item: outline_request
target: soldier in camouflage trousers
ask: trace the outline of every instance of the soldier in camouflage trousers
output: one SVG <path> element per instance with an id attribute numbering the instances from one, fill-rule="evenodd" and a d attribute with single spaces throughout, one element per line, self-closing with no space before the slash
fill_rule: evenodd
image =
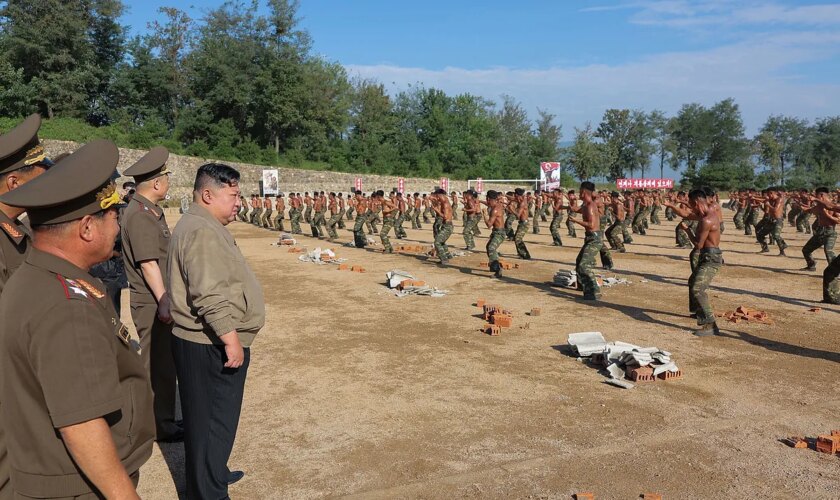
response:
<path id="1" fill-rule="evenodd" d="M 704 248 L 696 251 L 696 265 L 689 279 L 689 311 L 696 316 L 698 325 L 703 326 L 715 323 L 715 316 L 707 295 L 707 291 L 713 279 L 719 271 L 723 261 L 722 252 L 719 248 Z"/>
<path id="2" fill-rule="evenodd" d="M 527 232 L 529 223 L 528 217 L 529 213 L 528 205 L 526 201 L 524 190 L 517 188 L 515 192 L 515 197 L 517 201 L 517 206 L 515 218 L 518 222 L 514 235 L 514 241 L 518 256 L 523 259 L 530 261 L 531 257 L 523 238 Z"/>
<path id="3" fill-rule="evenodd" d="M 836 304 L 840 304 L 840 256 L 834 257 L 826 268 L 823 274 L 823 301 L 827 303 Z"/>

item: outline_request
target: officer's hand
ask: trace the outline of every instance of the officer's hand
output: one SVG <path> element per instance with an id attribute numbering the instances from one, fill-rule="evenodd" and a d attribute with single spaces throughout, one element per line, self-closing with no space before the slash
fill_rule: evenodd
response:
<path id="1" fill-rule="evenodd" d="M 157 315 L 160 321 L 166 324 L 172 324 L 173 320 L 171 314 L 171 304 L 170 299 L 168 293 L 164 293 L 160 300 L 158 304 Z"/>
<path id="2" fill-rule="evenodd" d="M 224 365 L 225 368 L 240 368 L 244 362 L 244 349 L 240 342 L 236 330 L 223 335 L 219 338 L 225 343 L 225 352 L 227 360 Z"/>

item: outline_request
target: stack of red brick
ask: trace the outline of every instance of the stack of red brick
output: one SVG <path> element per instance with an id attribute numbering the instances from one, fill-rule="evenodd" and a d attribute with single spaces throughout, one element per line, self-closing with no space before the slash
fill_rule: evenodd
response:
<path id="1" fill-rule="evenodd" d="M 722 317 L 733 323 L 738 323 L 742 321 L 753 322 L 757 322 L 770 325 L 774 324 L 766 312 L 749 308 L 744 306 L 740 306 L 735 310 L 717 314 L 717 317 Z"/>
<path id="2" fill-rule="evenodd" d="M 513 315 L 511 310 L 506 309 L 499 305 L 487 304 L 484 299 L 478 299 L 476 305 L 483 308 L 484 318 L 487 322 L 481 330 L 492 336 L 496 336 L 500 334 L 502 328 L 508 328 L 512 326 Z"/>
<path id="3" fill-rule="evenodd" d="M 836 430 L 832 430 L 830 434 L 824 435 L 818 435 L 814 442 L 816 451 L 827 454 L 840 454 L 840 429 Z M 799 436 L 795 436 L 782 440 L 790 446 L 794 448 L 806 449 L 809 447 L 807 438 Z"/>

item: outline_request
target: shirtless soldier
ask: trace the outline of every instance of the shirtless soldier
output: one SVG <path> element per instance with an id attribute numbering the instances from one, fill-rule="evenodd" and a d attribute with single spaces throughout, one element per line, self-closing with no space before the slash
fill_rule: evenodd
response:
<path id="1" fill-rule="evenodd" d="M 563 220 L 563 213 L 561 208 L 563 205 L 563 197 L 564 197 L 562 189 L 555 189 L 551 194 L 552 213 L 553 213 L 550 225 L 550 231 L 554 246 L 563 246 L 562 239 L 560 232 L 560 225 Z"/>
<path id="2" fill-rule="evenodd" d="M 717 211 L 710 205 L 705 192 L 701 189 L 694 189 L 689 194 L 689 203 L 696 216 L 700 219 L 696 235 L 689 231 L 689 236 L 694 244 L 694 248 L 698 255 L 697 264 L 689 279 L 689 289 L 690 301 L 695 308 L 691 312 L 696 315 L 699 328 L 694 335 L 701 336 L 719 335 L 720 333 L 715 321 L 715 317 L 706 292 L 710 285 L 712 280 L 719 270 L 723 262 L 722 253 L 719 247 L 720 239 L 719 225 L 720 221 Z"/>
<path id="3" fill-rule="evenodd" d="M 583 245 L 576 260 L 576 270 L 579 283 L 583 291 L 583 300 L 600 300 L 601 292 L 593 271 L 595 260 L 603 245 L 598 207 L 595 201 L 595 185 L 587 180 L 580 185 L 580 195 L 584 205 L 580 207 L 569 207 L 572 211 L 581 213 L 583 220 L 570 216 L 569 220 L 582 226 L 585 230 L 585 237 Z"/>
<path id="4" fill-rule="evenodd" d="M 474 238 L 475 234 L 475 227 L 478 222 L 478 217 L 480 210 L 480 206 L 473 191 L 466 191 L 463 193 L 464 207 L 464 221 L 463 236 L 465 243 L 465 249 L 469 251 L 474 250 L 475 246 L 475 242 Z"/>
<path id="5" fill-rule="evenodd" d="M 835 228 L 837 223 L 832 215 L 832 207 L 837 206 L 831 202 L 831 196 L 827 187 L 817 187 L 816 194 L 811 203 L 801 203 L 801 209 L 817 216 L 817 223 L 811 237 L 803 247 L 802 252 L 807 264 L 805 270 L 816 271 L 816 262 L 812 256 L 813 252 L 822 246 L 828 263 L 835 259 L 834 247 L 836 239 L 836 233 Z"/>
<path id="6" fill-rule="evenodd" d="M 354 233 L 354 243 L 357 248 L 363 248 L 366 246 L 367 242 L 364 230 L 364 226 L 368 215 L 369 203 L 360 190 L 355 191 L 355 203 L 356 217 L 353 231 Z"/>
<path id="7" fill-rule="evenodd" d="M 490 211 L 489 216 L 485 213 L 484 220 L 486 227 L 492 231 L 486 246 L 486 250 L 489 261 L 489 268 L 497 279 L 502 277 L 502 271 L 499 259 L 498 248 L 505 240 L 506 236 L 506 232 L 504 228 L 504 211 L 499 200 L 500 193 L 490 189 L 486 196 L 487 200 L 486 203 Z"/>
<path id="8" fill-rule="evenodd" d="M 515 196 L 517 207 L 515 213 L 518 223 L 514 236 L 514 240 L 518 256 L 523 259 L 530 261 L 531 257 L 524 241 L 524 237 L 527 232 L 529 222 L 528 218 L 529 214 L 528 204 L 526 200 L 524 189 L 518 188 L 515 191 Z"/>
<path id="9" fill-rule="evenodd" d="M 761 253 L 767 253 L 769 250 L 766 240 L 767 235 L 771 235 L 778 246 L 780 256 L 784 256 L 787 245 L 784 240 L 781 233 L 784 226 L 784 221 L 783 212 L 785 204 L 785 197 L 780 188 L 770 188 L 767 194 L 767 203 L 765 206 L 765 222 L 756 228 L 756 237 L 761 246 Z"/>
<path id="10" fill-rule="evenodd" d="M 621 199 L 620 195 L 617 191 L 613 191 L 611 202 L 614 218 L 612 225 L 607 229 L 605 234 L 610 245 L 613 249 L 617 250 L 621 253 L 625 253 L 626 249 L 623 242 L 622 234 L 622 229 L 625 222 L 626 215 L 624 203 Z"/>
<path id="11" fill-rule="evenodd" d="M 338 238 L 337 230 L 336 229 L 341 218 L 341 211 L 339 208 L 338 200 L 335 193 L 331 192 L 328 199 L 328 204 L 331 217 L 327 223 L 328 241 L 333 242 Z"/>
<path id="12" fill-rule="evenodd" d="M 441 220 L 440 226 L 434 241 L 434 246 L 440 261 L 440 265 L 445 265 L 452 256 L 449 251 L 446 242 L 451 235 L 453 230 L 453 220 L 452 207 L 445 191 L 439 188 L 433 196 L 437 199 L 437 204 L 432 206 L 435 213 Z"/>
<path id="13" fill-rule="evenodd" d="M 279 193 L 276 197 L 275 202 L 275 206 L 277 213 L 274 223 L 275 229 L 282 232 L 285 232 L 284 221 L 285 204 L 284 197 L 283 193 Z"/>
<path id="14" fill-rule="evenodd" d="M 383 224 L 379 233 L 383 247 L 384 253 L 393 253 L 393 249 L 388 234 L 395 225 L 395 215 L 397 208 L 393 200 L 384 196 L 384 191 L 380 190 L 375 193 L 375 201 L 380 204 L 382 209 L 382 214 Z"/>

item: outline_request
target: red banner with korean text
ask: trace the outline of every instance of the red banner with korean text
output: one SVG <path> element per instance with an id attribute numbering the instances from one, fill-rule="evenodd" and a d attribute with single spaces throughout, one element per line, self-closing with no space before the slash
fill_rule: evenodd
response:
<path id="1" fill-rule="evenodd" d="M 672 189 L 674 186 L 674 179 L 652 179 L 632 178 L 630 179 L 617 179 L 616 182 L 617 189 L 621 190 L 638 189 Z"/>

